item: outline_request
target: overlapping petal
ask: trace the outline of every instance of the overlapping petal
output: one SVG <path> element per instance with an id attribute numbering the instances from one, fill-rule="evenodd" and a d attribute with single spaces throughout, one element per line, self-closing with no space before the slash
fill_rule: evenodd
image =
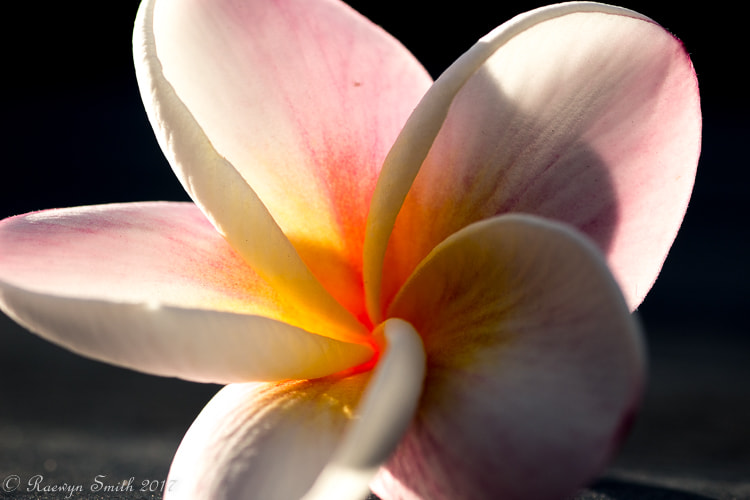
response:
<path id="1" fill-rule="evenodd" d="M 157 303 L 188 308 L 210 309 L 262 315 L 292 322 L 294 307 L 257 275 L 216 231 L 197 207 L 190 203 L 141 203 L 115 204 L 43 211 L 7 219 L 0 226 L 0 239 L 3 251 L 0 255 L 2 280 L 42 293 L 123 302 Z"/>
<path id="2" fill-rule="evenodd" d="M 422 342 L 413 327 L 404 321 L 393 319 L 377 328 L 384 350 L 374 371 L 349 375 L 338 375 L 315 380 L 264 384 L 237 384 L 225 387 L 208 404 L 183 439 L 171 468 L 166 499 L 195 498 L 229 499 L 242 498 L 328 500 L 357 500 L 367 495 L 369 482 L 397 445 L 415 413 L 424 380 L 425 360 Z"/>
<path id="3" fill-rule="evenodd" d="M 237 176 L 251 187 L 324 287 L 366 323 L 361 278 L 362 243 L 369 203 L 383 159 L 410 112 L 432 81 L 425 71 L 399 42 L 341 2 L 325 0 L 243 1 L 160 0 L 155 6 L 153 21 L 153 44 L 147 46 L 146 59 L 161 65 L 165 77 L 218 153 L 230 162 L 215 170 L 208 182 L 218 183 Z M 193 197 L 213 217 L 226 217 L 220 200 L 215 200 L 191 180 L 182 180 Z M 158 94 L 144 92 L 147 107 L 164 106 Z M 172 164 L 182 178 L 189 177 L 191 168 L 179 161 Z M 158 135 L 169 135 L 169 130 L 156 126 Z"/>
<path id="4" fill-rule="evenodd" d="M 240 498 L 261 498 L 265 500 L 286 500 L 303 497 L 335 452 L 347 425 L 353 417 L 361 394 L 369 377 L 368 372 L 350 377 L 321 379 L 314 381 L 293 381 L 274 383 L 236 384 L 225 387 L 208 403 L 184 437 L 173 461 L 167 481 L 166 500 L 204 498 L 233 500 Z"/>
<path id="5" fill-rule="evenodd" d="M 308 315 L 308 323 L 316 325 L 317 332 L 339 339 L 363 341 L 366 331 L 364 326 L 344 307 L 331 296 L 311 272 L 254 191 L 231 163 L 218 153 L 202 128 L 165 78 L 156 51 L 154 35 L 154 0 L 141 4 L 134 34 L 134 48 L 138 81 L 147 111 L 160 143 L 178 177 L 198 205 L 235 250 L 267 281 Z"/>
<path id="6" fill-rule="evenodd" d="M 315 335 L 300 328 L 301 315 L 234 252 L 193 203 L 130 203 L 45 211 L 7 219 L 0 224 L 0 304 L 11 316 L 43 336 L 87 356 L 152 373 L 213 382 L 229 382 L 323 376 L 367 361 L 372 355 L 372 349 Z"/>
<path id="7" fill-rule="evenodd" d="M 394 451 L 415 415 L 422 391 L 426 365 L 424 348 L 419 334 L 409 323 L 399 319 L 392 318 L 377 327 L 375 334 L 384 348 L 357 411 L 357 418 L 347 429 L 339 447 L 303 500 L 359 500 L 367 495 L 370 481 L 375 477 L 380 467 Z"/>
<path id="8" fill-rule="evenodd" d="M 415 112 L 387 161 L 373 205 L 383 232 L 396 220 L 385 260 L 380 308 L 386 305 L 423 257 L 447 236 L 473 222 L 502 213 L 517 212 L 532 213 L 574 224 L 602 248 L 632 307 L 637 306 L 653 283 L 681 222 L 691 192 L 700 146 L 700 113 L 696 79 L 691 63 L 679 41 L 652 21 L 627 9 L 589 3 L 570 3 L 546 7 L 515 18 L 485 37 L 441 76 Z M 384 247 L 367 256 L 374 268 L 366 276 L 374 285 L 371 297 L 377 296 L 378 267 Z"/>
<path id="9" fill-rule="evenodd" d="M 470 225 L 441 243 L 421 264 L 391 305 L 389 315 L 405 318 L 422 334 L 428 361 L 424 392 L 412 427 L 372 487 L 388 499 L 564 498 L 599 472 L 622 437 L 636 409 L 642 389 L 644 364 L 640 333 L 607 266 L 593 244 L 567 227 L 530 216 L 499 216 Z"/>
<path id="10" fill-rule="evenodd" d="M 12 218 L 0 223 L 0 307 L 40 335 L 84 355 L 152 373 L 222 383 L 268 380 L 227 386 L 210 402 L 183 440 L 170 472 L 166 498 L 354 498 L 366 490 L 368 481 L 399 444 L 372 486 L 388 499 L 561 498 L 597 474 L 626 430 L 642 392 L 643 356 L 640 333 L 630 314 L 652 284 L 680 223 L 691 190 L 700 134 L 700 113 L 694 71 L 680 43 L 650 20 L 626 9 L 585 2 L 560 4 L 527 13 L 494 30 L 454 64 L 431 88 L 428 74 L 398 42 L 338 0 L 146 0 L 140 9 L 134 39 L 138 82 L 160 145 L 195 204 L 146 203 L 65 209 Z"/>

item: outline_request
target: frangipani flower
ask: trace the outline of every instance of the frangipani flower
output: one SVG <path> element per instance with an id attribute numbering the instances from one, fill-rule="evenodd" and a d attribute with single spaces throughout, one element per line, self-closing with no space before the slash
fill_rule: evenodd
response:
<path id="1" fill-rule="evenodd" d="M 631 10 L 591 3 L 558 4 L 519 15 L 483 38 L 433 83 L 419 63 L 389 35 L 337 0 L 148 0 L 140 8 L 134 39 L 137 74 L 146 108 L 164 152 L 194 203 L 135 203 L 50 210 L 11 218 L 0 223 L 0 304 L 8 314 L 45 338 L 90 357 L 155 374 L 228 384 L 205 408 L 186 435 L 172 464 L 167 498 L 362 498 L 370 486 L 384 498 L 556 498 L 573 492 L 601 470 L 626 431 L 642 392 L 644 365 L 641 335 L 630 315 L 653 283 L 682 219 L 692 187 L 700 142 L 700 109 L 694 70 L 680 43 L 655 23 Z"/>

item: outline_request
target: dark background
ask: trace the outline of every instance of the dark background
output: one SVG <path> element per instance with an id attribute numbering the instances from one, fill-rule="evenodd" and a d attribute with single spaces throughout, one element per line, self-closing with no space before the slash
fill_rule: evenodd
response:
<path id="1" fill-rule="evenodd" d="M 743 147 L 748 143 L 747 43 L 738 12 L 702 4 L 700 9 L 678 2 L 623 1 L 619 4 L 649 15 L 682 39 L 696 67 L 701 88 L 704 119 L 703 151 L 691 205 L 663 272 L 639 311 L 648 339 L 651 358 L 651 381 L 642 413 L 630 438 L 607 476 L 583 496 L 590 498 L 750 498 L 750 342 L 747 311 L 749 293 L 747 224 L 748 156 Z M 137 2 L 49 1 L 4 4 L 3 59 L 3 160 L 0 187 L 0 218 L 37 209 L 111 202 L 187 198 L 160 153 L 140 103 L 132 67 L 130 40 Z M 137 491 L 143 481 L 163 480 L 181 435 L 217 387 L 147 376 L 79 358 L 31 335 L 0 315 L 0 482 L 16 473 L 24 483 L 35 474 L 43 474 L 45 484 L 91 484 L 98 474 L 106 485 L 132 477 Z M 539 6 L 542 2 L 488 2 L 473 0 L 445 3 L 422 1 L 392 3 L 358 0 L 349 3 L 399 38 L 436 76 L 479 37 L 517 13 Z M 0 498 L 36 498 L 21 491 L 6 494 L 0 488 Z M 138 491 L 118 494 L 129 499 L 154 496 Z M 38 498 L 58 498 L 52 493 L 40 493 Z"/>

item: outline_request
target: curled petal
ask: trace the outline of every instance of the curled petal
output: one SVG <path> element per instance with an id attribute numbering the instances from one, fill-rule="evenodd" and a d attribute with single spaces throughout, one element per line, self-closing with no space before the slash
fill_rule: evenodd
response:
<path id="1" fill-rule="evenodd" d="M 566 227 L 530 216 L 500 216 L 470 225 L 439 245 L 422 263 L 393 302 L 388 315 L 406 319 L 422 334 L 428 361 L 424 392 L 413 425 L 372 487 L 385 498 L 473 499 L 477 498 L 534 499 L 564 498 L 598 474 L 625 433 L 640 399 L 644 369 L 641 335 L 605 262 L 591 242 Z"/>
<path id="2" fill-rule="evenodd" d="M 140 23 L 150 33 L 148 44 L 136 43 L 139 77 L 146 106 L 158 115 L 166 105 L 162 93 L 149 90 L 150 81 L 162 79 L 170 85 L 212 147 L 228 161 L 213 169 L 211 178 L 196 178 L 196 167 L 167 144 L 192 132 L 170 117 L 152 120 L 173 166 L 191 195 L 211 216 L 226 225 L 221 191 L 207 192 L 204 183 L 247 184 L 293 244 L 296 251 L 329 292 L 358 317 L 364 317 L 361 264 L 365 219 L 382 160 L 409 114 L 432 81 L 424 69 L 395 39 L 338 0 L 229 1 L 159 0 L 154 5 L 153 24 Z M 235 230 L 227 226 L 226 232 L 235 239 L 245 237 L 231 234 Z M 241 217 L 255 218 L 246 212 Z"/>
<path id="3" fill-rule="evenodd" d="M 386 256 L 381 308 L 386 305 L 419 262 L 445 237 L 475 221 L 510 212 L 533 213 L 575 225 L 595 241 L 604 252 L 632 308 L 640 303 L 657 275 L 682 220 L 692 188 L 700 146 L 701 117 L 696 78 L 690 60 L 680 42 L 653 21 L 626 9 L 586 2 L 572 2 L 538 9 L 513 19 L 486 36 L 441 76 L 412 116 L 383 168 L 382 182 L 373 200 L 374 225 L 387 232 L 396 219 Z M 376 282 L 379 271 L 373 270 L 367 279 Z"/>
<path id="4" fill-rule="evenodd" d="M 377 335 L 383 335 L 386 348 L 380 359 L 358 409 L 358 419 L 352 423 L 338 449 L 303 500 L 362 500 L 369 491 L 369 484 L 379 468 L 393 452 L 413 418 L 421 394 L 425 371 L 425 353 L 420 337 L 411 325 L 401 319 L 389 319 L 379 327 Z"/>
<path id="5" fill-rule="evenodd" d="M 194 205 L 186 203 L 139 203 L 50 210 L 7 219 L 0 224 L 0 305 L 10 316 L 46 338 L 89 357 L 156 374 L 223 383 L 238 381 L 320 377 L 364 362 L 372 356 L 372 349 L 319 336 L 291 325 L 299 315 L 233 251 Z"/>
<path id="6" fill-rule="evenodd" d="M 384 337 L 385 349 L 374 371 L 346 377 L 334 376 L 316 380 L 265 384 L 248 384 L 227 386 L 209 403 L 190 428 L 178 450 L 169 475 L 167 499 L 196 498 L 229 499 L 243 498 L 324 500 L 360 500 L 367 496 L 369 482 L 397 445 L 412 419 L 421 393 L 425 367 L 424 352 L 420 338 L 412 326 L 402 320 L 391 319 L 378 329 Z"/>

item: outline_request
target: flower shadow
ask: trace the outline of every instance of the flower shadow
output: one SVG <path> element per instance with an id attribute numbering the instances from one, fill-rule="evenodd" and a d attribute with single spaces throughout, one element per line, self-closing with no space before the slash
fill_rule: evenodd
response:
<path id="1" fill-rule="evenodd" d="M 581 98 L 590 89 L 562 93 L 558 96 L 551 83 L 541 84 L 535 98 L 527 99 L 521 90 L 504 87 L 505 83 L 490 68 L 482 66 L 471 76 L 454 98 L 447 116 L 417 176 L 404 206 L 411 216 L 399 220 L 404 235 L 427 233 L 425 240 L 435 245 L 451 234 L 473 222 L 502 214 L 515 213 L 532 214 L 572 225 L 585 233 L 605 254 L 612 246 L 620 218 L 620 204 L 612 175 L 613 168 L 590 142 L 589 138 L 608 131 L 613 124 L 597 122 L 604 109 L 579 109 Z M 407 236 L 391 250 L 393 254 L 408 254 L 413 240 Z"/>
<path id="2" fill-rule="evenodd" d="M 580 117 L 590 111 L 575 109 L 576 93 L 557 103 L 551 95 L 549 105 L 542 110 L 532 106 L 520 96 L 511 96 L 488 70 L 483 68 L 472 78 L 472 84 L 483 89 L 493 88 L 493 92 L 483 91 L 482 112 L 496 114 L 488 122 L 509 124 L 494 147 L 498 151 L 492 155 L 506 160 L 495 179 L 496 193 L 504 193 L 496 202 L 495 214 L 512 213 L 528 213 L 570 224 L 587 234 L 605 253 L 611 247 L 620 216 L 619 203 L 611 174 L 612 168 L 586 139 L 589 129 Z"/>

